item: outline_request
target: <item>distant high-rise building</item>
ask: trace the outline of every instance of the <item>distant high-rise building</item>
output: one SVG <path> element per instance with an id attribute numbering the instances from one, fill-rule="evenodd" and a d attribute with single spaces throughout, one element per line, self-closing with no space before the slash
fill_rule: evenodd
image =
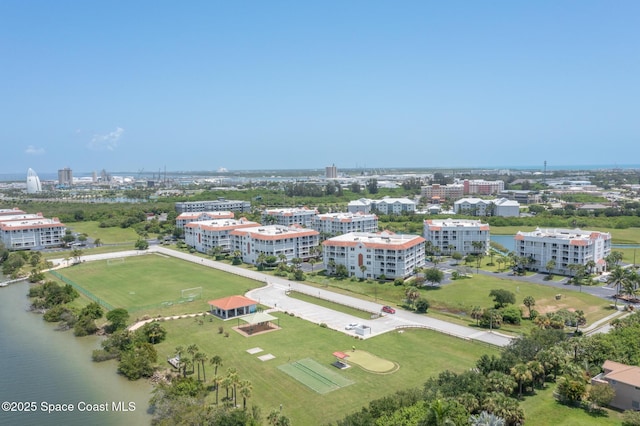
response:
<path id="1" fill-rule="evenodd" d="M 329 166 L 325 168 L 326 172 L 326 178 L 330 179 L 334 179 L 337 178 L 337 169 L 334 163 L 332 166 Z"/>
<path id="2" fill-rule="evenodd" d="M 31 194 L 38 193 L 42 191 L 41 183 L 39 177 L 33 169 L 29 168 L 27 174 L 27 178 L 26 182 L 27 188 L 27 193 Z"/>
<path id="3" fill-rule="evenodd" d="M 60 169 L 58 171 L 58 181 L 59 185 L 64 186 L 71 186 L 73 183 L 73 174 L 71 169 L 67 167 L 66 168 Z"/>

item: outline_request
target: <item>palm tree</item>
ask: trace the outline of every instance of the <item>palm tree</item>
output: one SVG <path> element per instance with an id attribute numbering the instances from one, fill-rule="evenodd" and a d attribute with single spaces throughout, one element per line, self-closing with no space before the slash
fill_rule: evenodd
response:
<path id="1" fill-rule="evenodd" d="M 498 256 L 495 261 L 498 265 L 498 271 L 501 272 L 502 272 L 502 265 L 505 264 L 506 260 L 504 257 L 505 256 Z"/>
<path id="2" fill-rule="evenodd" d="M 609 276 L 607 280 L 607 283 L 617 288 L 615 296 L 614 294 L 615 301 L 615 305 L 617 308 L 618 296 L 622 285 L 626 278 L 626 273 L 624 269 L 620 266 L 616 266 L 611 271 Z"/>
<path id="3" fill-rule="evenodd" d="M 233 386 L 232 394 L 233 404 L 234 407 L 238 404 L 236 403 L 237 399 L 237 386 L 240 380 L 237 371 L 237 369 L 232 367 L 228 369 L 227 373 L 227 377 L 229 380 L 230 386 Z"/>
<path id="4" fill-rule="evenodd" d="M 506 395 L 511 395 L 516 387 L 517 383 L 513 377 L 507 374 L 503 373 L 499 371 L 491 371 L 487 376 L 487 384 L 490 391 L 502 393 Z"/>
<path id="5" fill-rule="evenodd" d="M 551 275 L 551 271 L 555 269 L 556 267 L 556 261 L 552 259 L 545 263 L 545 269 L 546 269 L 548 274 Z"/>
<path id="6" fill-rule="evenodd" d="M 193 361 L 187 358 L 186 358 L 183 360 L 181 359 L 180 363 L 182 367 L 183 378 L 184 376 L 185 378 L 187 374 L 187 370 L 189 366 L 193 366 Z"/>
<path id="7" fill-rule="evenodd" d="M 410 305 L 411 306 L 413 306 L 414 302 L 420 297 L 420 293 L 418 289 L 414 286 L 410 286 L 405 289 L 405 294 L 406 298 Z"/>
<path id="8" fill-rule="evenodd" d="M 479 254 L 486 254 L 484 253 L 485 243 L 482 241 L 472 241 L 471 244 L 474 250 L 474 254 L 478 255 Z"/>
<path id="9" fill-rule="evenodd" d="M 222 366 L 222 359 L 219 355 L 215 355 L 209 359 L 209 363 L 213 366 L 215 367 L 214 374 L 215 375 L 217 375 L 218 367 Z"/>
<path id="10" fill-rule="evenodd" d="M 225 400 L 228 401 L 229 399 L 229 389 L 231 386 L 232 384 L 231 379 L 228 375 L 221 380 L 220 385 L 225 387 L 226 393 L 226 395 Z"/>
<path id="11" fill-rule="evenodd" d="M 193 356 L 193 358 L 194 368 L 196 364 L 197 365 L 198 381 L 200 381 L 200 376 L 201 356 L 205 355 L 200 352 L 196 352 Z"/>
<path id="12" fill-rule="evenodd" d="M 584 266 L 586 267 L 589 275 L 590 275 L 594 272 L 593 271 L 596 266 L 596 262 L 595 261 L 591 259 L 592 260 L 587 261 Z"/>
<path id="13" fill-rule="evenodd" d="M 257 257 L 256 261 L 257 261 L 259 268 L 262 269 L 266 260 L 267 255 L 263 252 L 261 252 Z"/>
<path id="14" fill-rule="evenodd" d="M 533 383 L 541 382 L 538 384 L 543 385 L 544 381 L 544 377 L 545 371 L 544 367 L 542 363 L 536 360 L 531 360 L 526 364 L 532 375 L 532 379 Z"/>
<path id="15" fill-rule="evenodd" d="M 248 380 L 243 380 L 239 382 L 240 390 L 240 394 L 243 398 L 243 409 L 247 410 L 246 409 L 246 401 L 251 395 L 252 390 L 253 390 L 251 382 Z"/>
<path id="16" fill-rule="evenodd" d="M 531 311 L 533 306 L 535 306 L 535 300 L 533 296 L 526 296 L 523 301 L 523 303 L 528 309 L 529 315 L 530 320 L 531 318 Z"/>
<path id="17" fill-rule="evenodd" d="M 101 240 L 102 239 L 98 238 L 94 240 L 94 245 L 97 247 L 101 246 L 102 244 Z"/>
<path id="18" fill-rule="evenodd" d="M 364 280 L 365 276 L 365 273 L 367 269 L 367 267 L 363 264 L 364 265 L 360 265 L 360 267 L 359 267 L 362 273 L 362 277 Z"/>
<path id="19" fill-rule="evenodd" d="M 532 381 L 532 374 L 527 365 L 523 363 L 519 363 L 510 369 L 511 374 L 518 383 L 519 387 L 519 397 L 522 397 L 522 392 L 523 384 L 528 381 Z"/>
<path id="20" fill-rule="evenodd" d="M 314 264 L 318 262 L 317 261 L 315 257 L 311 257 L 308 261 L 308 263 L 311 265 L 312 269 L 312 273 L 314 270 Z"/>
<path id="21" fill-rule="evenodd" d="M 212 379 L 212 384 L 215 388 L 216 392 L 216 405 L 220 404 L 219 403 L 219 389 L 222 384 L 223 378 L 219 376 L 215 375 L 214 376 Z"/>
<path id="22" fill-rule="evenodd" d="M 429 411 L 433 416 L 435 420 L 435 425 L 440 426 L 444 426 L 451 425 L 455 426 L 455 424 L 447 415 L 447 405 L 439 398 L 433 401 L 432 401 L 429 407 Z"/>
<path id="23" fill-rule="evenodd" d="M 476 320 L 476 325 L 479 326 L 479 321 L 482 317 L 484 313 L 484 310 L 479 306 L 474 306 L 470 314 L 472 318 Z"/>
<path id="24" fill-rule="evenodd" d="M 545 376 L 547 371 L 553 371 L 553 380 L 555 381 L 558 373 L 564 365 L 565 361 L 565 353 L 562 348 L 558 346 L 554 346 L 547 349 L 542 350 L 536 355 L 536 359 L 541 362 L 545 370 Z"/>
<path id="25" fill-rule="evenodd" d="M 199 351 L 197 344 L 192 344 L 188 346 L 186 350 L 191 356 L 191 362 L 193 367 L 195 368 L 195 364 L 194 359 L 195 354 Z"/>
<path id="26" fill-rule="evenodd" d="M 469 419 L 470 425 L 475 426 L 505 426 L 505 419 L 502 418 L 486 411 L 482 411 L 482 412 L 476 415 L 471 415 Z"/>

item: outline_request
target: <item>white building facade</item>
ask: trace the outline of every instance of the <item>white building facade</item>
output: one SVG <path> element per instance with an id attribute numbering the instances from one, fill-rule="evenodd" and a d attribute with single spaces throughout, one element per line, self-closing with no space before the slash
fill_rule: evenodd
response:
<path id="1" fill-rule="evenodd" d="M 378 231 L 378 218 L 375 214 L 353 213 L 328 213 L 315 216 L 312 227 L 321 234 L 329 236 L 334 236 L 354 232 L 368 232 L 373 233 Z"/>
<path id="2" fill-rule="evenodd" d="M 231 236 L 232 251 L 240 250 L 243 262 L 253 264 L 257 264 L 258 257 L 262 252 L 267 256 L 275 256 L 279 258 L 281 254 L 285 256 L 288 262 L 295 258 L 306 260 L 314 255 L 314 248 L 319 245 L 319 233 L 315 230 L 303 228 L 297 225 L 290 227 L 279 225 L 267 225 L 233 230 L 230 234 Z"/>
<path id="3" fill-rule="evenodd" d="M 462 198 L 454 203 L 454 212 L 457 214 L 462 214 L 476 216 L 488 216 L 511 217 L 519 217 L 520 205 L 517 201 L 504 198 L 489 200 L 477 198 Z"/>
<path id="4" fill-rule="evenodd" d="M 182 229 L 189 223 L 193 222 L 204 221 L 208 221 L 220 219 L 233 219 L 235 216 L 233 212 L 227 211 L 215 211 L 213 212 L 193 212 L 183 213 L 176 217 L 176 227 Z"/>
<path id="5" fill-rule="evenodd" d="M 39 249 L 62 246 L 64 242 L 63 238 L 66 232 L 66 226 L 60 222 L 58 218 L 44 218 L 41 213 L 35 214 L 4 215 L 0 217 L 0 236 L 2 241 L 6 248 L 13 250 Z"/>
<path id="6" fill-rule="evenodd" d="M 378 233 L 363 233 L 355 232 L 331 238 L 323 242 L 323 258 L 324 266 L 330 274 L 335 274 L 337 265 L 345 265 L 349 275 L 364 278 L 378 279 L 384 277 L 388 279 L 405 278 L 413 275 L 416 268 L 425 267 L 425 255 L 424 238 L 416 235 L 402 234 L 395 234 L 386 232 Z"/>
<path id="7" fill-rule="evenodd" d="M 220 247 L 221 252 L 227 253 L 231 251 L 231 232 L 238 229 L 260 226 L 259 223 L 247 220 L 243 218 L 238 220 L 234 219 L 219 219 L 204 221 L 190 222 L 184 226 L 184 233 L 185 243 L 189 246 L 193 247 L 199 252 L 208 254 L 217 247 Z"/>
<path id="8" fill-rule="evenodd" d="M 480 253 L 487 254 L 490 247 L 490 226 L 478 220 L 433 219 L 424 221 L 424 239 L 442 254 L 450 254 L 457 252 L 463 255 L 476 254 Z"/>
<path id="9" fill-rule="evenodd" d="M 311 227 L 315 217 L 319 212 L 315 209 L 310 209 L 306 207 L 300 208 L 286 208 L 266 209 L 262 214 L 261 222 L 266 225 L 277 224 L 277 225 L 288 226 L 299 225 L 305 227 Z"/>
<path id="10" fill-rule="evenodd" d="M 229 211 L 250 212 L 251 208 L 251 204 L 249 201 L 233 200 L 227 200 L 223 198 L 216 200 L 203 201 L 183 202 L 179 202 L 175 203 L 176 212 L 179 214 L 187 212 L 199 212 L 222 211 Z"/>
<path id="11" fill-rule="evenodd" d="M 515 236 L 515 252 L 517 256 L 531 259 L 531 263 L 527 264 L 527 269 L 566 275 L 572 274 L 569 265 L 575 264 L 586 266 L 588 261 L 593 261 L 596 265 L 593 272 L 602 272 L 606 270 L 606 263 L 605 259 L 611 252 L 611 235 L 607 233 L 576 229 L 537 229 L 531 232 L 518 232 Z M 555 266 L 552 270 L 547 269 L 551 260 Z"/>

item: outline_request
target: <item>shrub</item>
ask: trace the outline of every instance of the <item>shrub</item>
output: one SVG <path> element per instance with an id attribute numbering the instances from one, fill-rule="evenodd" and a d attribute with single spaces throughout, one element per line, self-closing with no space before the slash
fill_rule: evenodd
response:
<path id="1" fill-rule="evenodd" d="M 519 307 L 514 305 L 510 305 L 501 310 L 504 323 L 510 323 L 508 324 L 520 325 L 522 317 L 522 313 Z"/>

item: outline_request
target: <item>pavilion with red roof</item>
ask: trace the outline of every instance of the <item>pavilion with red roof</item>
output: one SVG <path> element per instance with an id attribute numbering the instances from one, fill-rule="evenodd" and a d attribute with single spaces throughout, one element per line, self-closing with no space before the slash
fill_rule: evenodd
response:
<path id="1" fill-rule="evenodd" d="M 226 319 L 249 314 L 257 312 L 257 306 L 258 302 L 243 296 L 236 295 L 214 300 L 207 301 L 211 308 L 210 310 L 211 314 L 223 319 Z"/>

